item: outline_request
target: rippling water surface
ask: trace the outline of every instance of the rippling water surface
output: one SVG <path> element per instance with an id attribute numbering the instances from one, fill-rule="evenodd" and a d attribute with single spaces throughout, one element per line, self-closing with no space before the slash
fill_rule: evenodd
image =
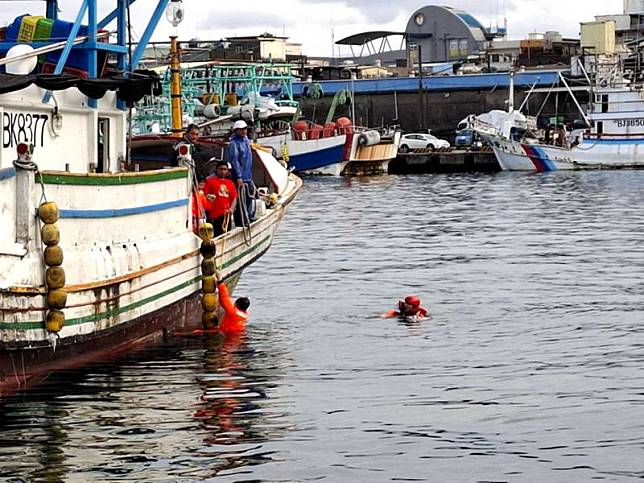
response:
<path id="1" fill-rule="evenodd" d="M 5 481 L 346 481 L 624 481 L 644 478 L 644 172 L 391 176 L 346 179 L 310 178 L 286 217 L 271 250 L 245 273 L 236 293 L 251 295 L 250 329 L 239 339 L 171 338 L 167 343 L 80 370 L 53 375 L 44 386 L 0 403 L 0 480 Z M 407 293 L 420 294 L 434 318 L 414 325 L 377 317 Z"/>

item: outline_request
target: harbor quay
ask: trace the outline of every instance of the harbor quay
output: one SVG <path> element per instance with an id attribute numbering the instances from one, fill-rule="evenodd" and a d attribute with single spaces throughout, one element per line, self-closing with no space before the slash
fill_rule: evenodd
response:
<path id="1" fill-rule="evenodd" d="M 307 98 L 306 94 L 312 83 L 294 82 L 293 94 L 301 101 L 303 112 L 307 118 L 323 117 L 332 105 L 334 96 L 338 91 L 344 89 L 352 93 L 354 105 L 336 107 L 336 114 L 355 114 L 356 125 L 375 126 L 385 126 L 397 125 L 405 132 L 430 131 L 434 135 L 452 142 L 459 122 L 472 114 L 478 114 L 496 109 L 508 110 L 510 73 L 458 76 L 441 76 L 417 78 L 362 79 L 335 81 L 319 81 L 317 88 L 320 98 Z M 549 95 L 545 93 L 531 93 L 524 108 L 527 113 L 540 118 L 563 117 L 570 119 L 577 117 L 578 111 L 572 98 L 564 93 Z M 558 71 L 535 71 L 516 74 L 514 78 L 514 101 L 516 106 L 521 105 L 531 89 L 545 89 L 558 84 Z M 584 102 L 584 93 L 579 93 L 580 102 Z"/>
<path id="2" fill-rule="evenodd" d="M 458 149 L 450 149 L 442 152 L 420 153 L 400 153 L 389 165 L 389 174 L 431 173 L 474 172 L 497 172 L 502 170 L 491 148 L 486 147 L 480 150 Z"/>

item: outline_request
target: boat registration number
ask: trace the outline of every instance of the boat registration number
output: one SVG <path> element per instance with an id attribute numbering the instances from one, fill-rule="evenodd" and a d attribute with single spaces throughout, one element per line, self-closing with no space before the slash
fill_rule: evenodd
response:
<path id="1" fill-rule="evenodd" d="M 15 147 L 20 143 L 27 143 L 42 147 L 44 143 L 45 128 L 50 116 L 46 114 L 24 113 L 13 113 L 4 111 L 3 116 L 3 125 L 2 130 L 3 148 Z"/>
<path id="2" fill-rule="evenodd" d="M 617 125 L 617 127 L 644 127 L 644 118 L 640 118 L 636 119 L 626 119 L 618 120 L 616 121 Z"/>

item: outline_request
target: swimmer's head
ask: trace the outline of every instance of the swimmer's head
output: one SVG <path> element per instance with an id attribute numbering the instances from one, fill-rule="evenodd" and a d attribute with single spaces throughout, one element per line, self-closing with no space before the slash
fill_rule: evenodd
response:
<path id="1" fill-rule="evenodd" d="M 406 315 L 414 315 L 419 310 L 421 303 L 420 298 L 414 295 L 408 295 L 404 300 L 400 300 L 398 304 L 399 310 L 401 314 Z"/>
<path id="2" fill-rule="evenodd" d="M 250 300 L 246 297 L 239 297 L 235 302 L 235 306 L 239 309 L 243 311 L 247 310 L 250 304 Z"/>

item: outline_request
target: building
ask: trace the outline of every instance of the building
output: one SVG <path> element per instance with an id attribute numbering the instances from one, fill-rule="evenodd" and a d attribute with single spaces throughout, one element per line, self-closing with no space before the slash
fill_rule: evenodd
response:
<path id="1" fill-rule="evenodd" d="M 621 44 L 628 45 L 634 41 L 638 41 L 643 37 L 644 23 L 644 0 L 623 0 L 623 14 L 605 15 L 596 16 L 594 21 L 599 22 L 613 21 L 615 24 L 615 40 L 616 44 Z"/>
<path id="2" fill-rule="evenodd" d="M 478 20 L 465 11 L 445 6 L 428 5 L 416 10 L 409 19 L 404 31 L 375 31 L 356 34 L 336 42 L 339 47 L 350 47 L 351 55 L 340 60 L 352 60 L 357 63 L 375 65 L 378 60 L 383 67 L 410 67 L 419 63 L 426 64 L 452 62 L 463 62 L 474 59 L 478 60 L 484 57 L 485 48 L 493 38 L 505 37 L 505 27 L 492 30 L 485 29 Z M 399 49 L 393 49 L 391 39 L 397 38 L 401 40 Z"/>
<path id="3" fill-rule="evenodd" d="M 564 39 L 559 32 L 550 31 L 540 35 L 540 33 L 530 34 L 528 39 L 520 41 L 520 51 L 516 61 L 517 66 L 532 67 L 541 67 L 562 65 L 569 66 L 571 58 L 577 56 L 581 53 L 580 39 Z"/>
<path id="4" fill-rule="evenodd" d="M 521 41 L 517 40 L 495 40 L 486 48 L 486 58 L 487 68 L 489 72 L 501 72 L 508 71 L 517 64 L 517 60 L 521 50 Z"/>
<path id="5" fill-rule="evenodd" d="M 454 61 L 464 61 L 473 57 L 478 59 L 486 49 L 487 43 L 491 41 L 495 35 L 485 29 L 482 24 L 467 12 L 449 7 L 429 5 L 421 8 L 412 15 L 407 24 L 405 31 L 407 42 L 407 49 L 410 53 L 415 49 L 420 49 L 421 62 L 428 63 Z"/>
<path id="6" fill-rule="evenodd" d="M 616 38 L 615 31 L 616 23 L 612 20 L 608 21 L 589 22 L 581 24 L 581 47 L 583 52 L 590 54 L 595 54 L 599 55 L 606 54 L 613 54 L 616 50 Z"/>
<path id="7" fill-rule="evenodd" d="M 210 60 L 233 60 L 237 61 L 276 62 L 284 62 L 287 58 L 287 37 L 276 36 L 268 33 L 257 36 L 229 37 L 213 44 L 210 50 Z M 297 44 L 289 44 L 288 49 L 289 51 L 297 50 Z"/>

